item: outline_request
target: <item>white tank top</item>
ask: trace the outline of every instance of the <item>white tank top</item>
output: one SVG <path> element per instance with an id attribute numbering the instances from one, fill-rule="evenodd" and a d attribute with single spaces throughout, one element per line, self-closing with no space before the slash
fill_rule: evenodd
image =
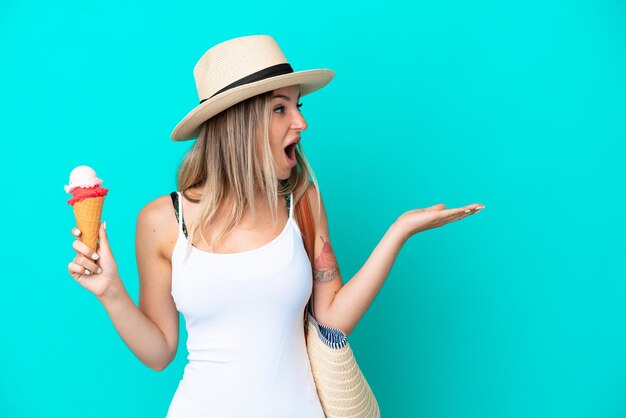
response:
<path id="1" fill-rule="evenodd" d="M 211 253 L 192 247 L 187 258 L 185 252 L 187 241 L 184 225 L 181 195 L 178 191 L 179 234 L 172 256 L 172 295 L 178 310 L 184 316 L 187 332 L 188 363 L 169 407 L 167 418 L 282 418 L 325 418 L 316 390 L 306 349 L 303 322 L 303 313 L 312 291 L 312 271 L 299 228 L 293 217 L 293 195 L 289 199 L 289 217 L 281 233 L 269 243 L 249 251 L 225 254 Z"/>

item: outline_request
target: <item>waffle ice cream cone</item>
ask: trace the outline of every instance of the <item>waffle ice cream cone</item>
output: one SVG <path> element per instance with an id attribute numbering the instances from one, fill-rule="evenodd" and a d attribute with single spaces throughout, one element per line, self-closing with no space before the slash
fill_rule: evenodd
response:
<path id="1" fill-rule="evenodd" d="M 81 241 L 85 242 L 92 250 L 97 251 L 98 235 L 101 217 L 104 203 L 104 199 L 108 192 L 108 189 L 100 187 L 102 180 L 97 177 L 95 171 L 91 168 L 87 166 L 77 166 L 70 174 L 70 184 L 65 186 L 65 191 L 73 196 L 67 203 L 73 206 L 77 227 L 81 232 Z"/>
<path id="2" fill-rule="evenodd" d="M 77 227 L 81 232 L 81 240 L 87 244 L 92 250 L 96 251 L 97 249 L 98 234 L 104 201 L 105 197 L 97 197 L 95 198 L 90 198 L 74 203 L 73 208 L 76 221 Z"/>

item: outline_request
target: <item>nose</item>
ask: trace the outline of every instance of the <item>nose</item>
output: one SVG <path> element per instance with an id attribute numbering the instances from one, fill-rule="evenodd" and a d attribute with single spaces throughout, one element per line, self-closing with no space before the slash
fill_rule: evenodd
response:
<path id="1" fill-rule="evenodd" d="M 299 131 L 303 131 L 307 129 L 308 126 L 305 119 L 301 113 L 297 112 L 294 116 L 293 120 L 291 125 L 292 129 Z"/>

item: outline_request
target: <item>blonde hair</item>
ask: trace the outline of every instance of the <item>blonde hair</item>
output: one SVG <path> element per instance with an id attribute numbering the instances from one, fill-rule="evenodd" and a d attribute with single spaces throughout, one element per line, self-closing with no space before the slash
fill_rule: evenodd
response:
<path id="1" fill-rule="evenodd" d="M 307 189 L 311 177 L 320 203 L 319 190 L 317 180 L 300 144 L 296 145 L 296 155 L 297 165 L 292 170 L 289 179 L 280 180 L 276 177 L 269 138 L 269 127 L 272 91 L 252 97 L 234 105 L 204 122 L 197 140 L 184 156 L 177 172 L 176 180 L 177 188 L 190 201 L 199 202 L 198 215 L 188 227 L 187 255 L 195 236 L 199 231 L 203 243 L 210 248 L 218 242 L 241 221 L 245 208 L 249 205 L 253 218 L 256 213 L 255 192 L 260 191 L 263 199 L 269 202 L 272 221 L 276 226 L 279 200 L 293 192 L 294 196 L 293 208 Z M 217 216 L 218 204 L 227 196 L 233 199 L 232 207 L 226 211 L 227 220 L 226 225 L 209 245 L 203 232 Z M 204 191 L 199 199 L 186 195 L 188 189 L 204 185 Z M 319 220 L 320 204 L 317 208 Z"/>

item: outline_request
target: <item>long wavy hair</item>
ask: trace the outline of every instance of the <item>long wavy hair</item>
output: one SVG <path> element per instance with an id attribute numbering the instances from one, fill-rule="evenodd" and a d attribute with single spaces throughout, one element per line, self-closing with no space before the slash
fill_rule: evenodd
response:
<path id="1" fill-rule="evenodd" d="M 210 249 L 216 244 L 240 222 L 246 207 L 250 207 L 253 219 L 256 213 L 255 195 L 260 191 L 262 196 L 269 204 L 273 225 L 277 224 L 277 217 L 279 200 L 284 202 L 285 196 L 293 192 L 294 196 L 294 207 L 307 189 L 312 180 L 320 203 L 318 183 L 314 173 L 307 160 L 301 144 L 296 145 L 296 156 L 297 164 L 292 170 L 289 179 L 281 180 L 276 177 L 269 138 L 269 128 L 272 91 L 252 97 L 232 106 L 204 122 L 194 145 L 187 151 L 177 171 L 176 180 L 177 188 L 190 201 L 199 202 L 198 215 L 188 227 L 187 254 L 189 253 L 194 237 L 199 232 L 203 243 Z M 218 215 L 219 204 L 227 195 L 233 199 L 232 207 L 226 210 L 227 222 L 211 243 L 207 242 L 204 231 Z M 202 195 L 198 198 L 188 195 L 188 189 L 203 185 L 204 189 Z M 319 219 L 320 205 L 317 209 Z"/>

